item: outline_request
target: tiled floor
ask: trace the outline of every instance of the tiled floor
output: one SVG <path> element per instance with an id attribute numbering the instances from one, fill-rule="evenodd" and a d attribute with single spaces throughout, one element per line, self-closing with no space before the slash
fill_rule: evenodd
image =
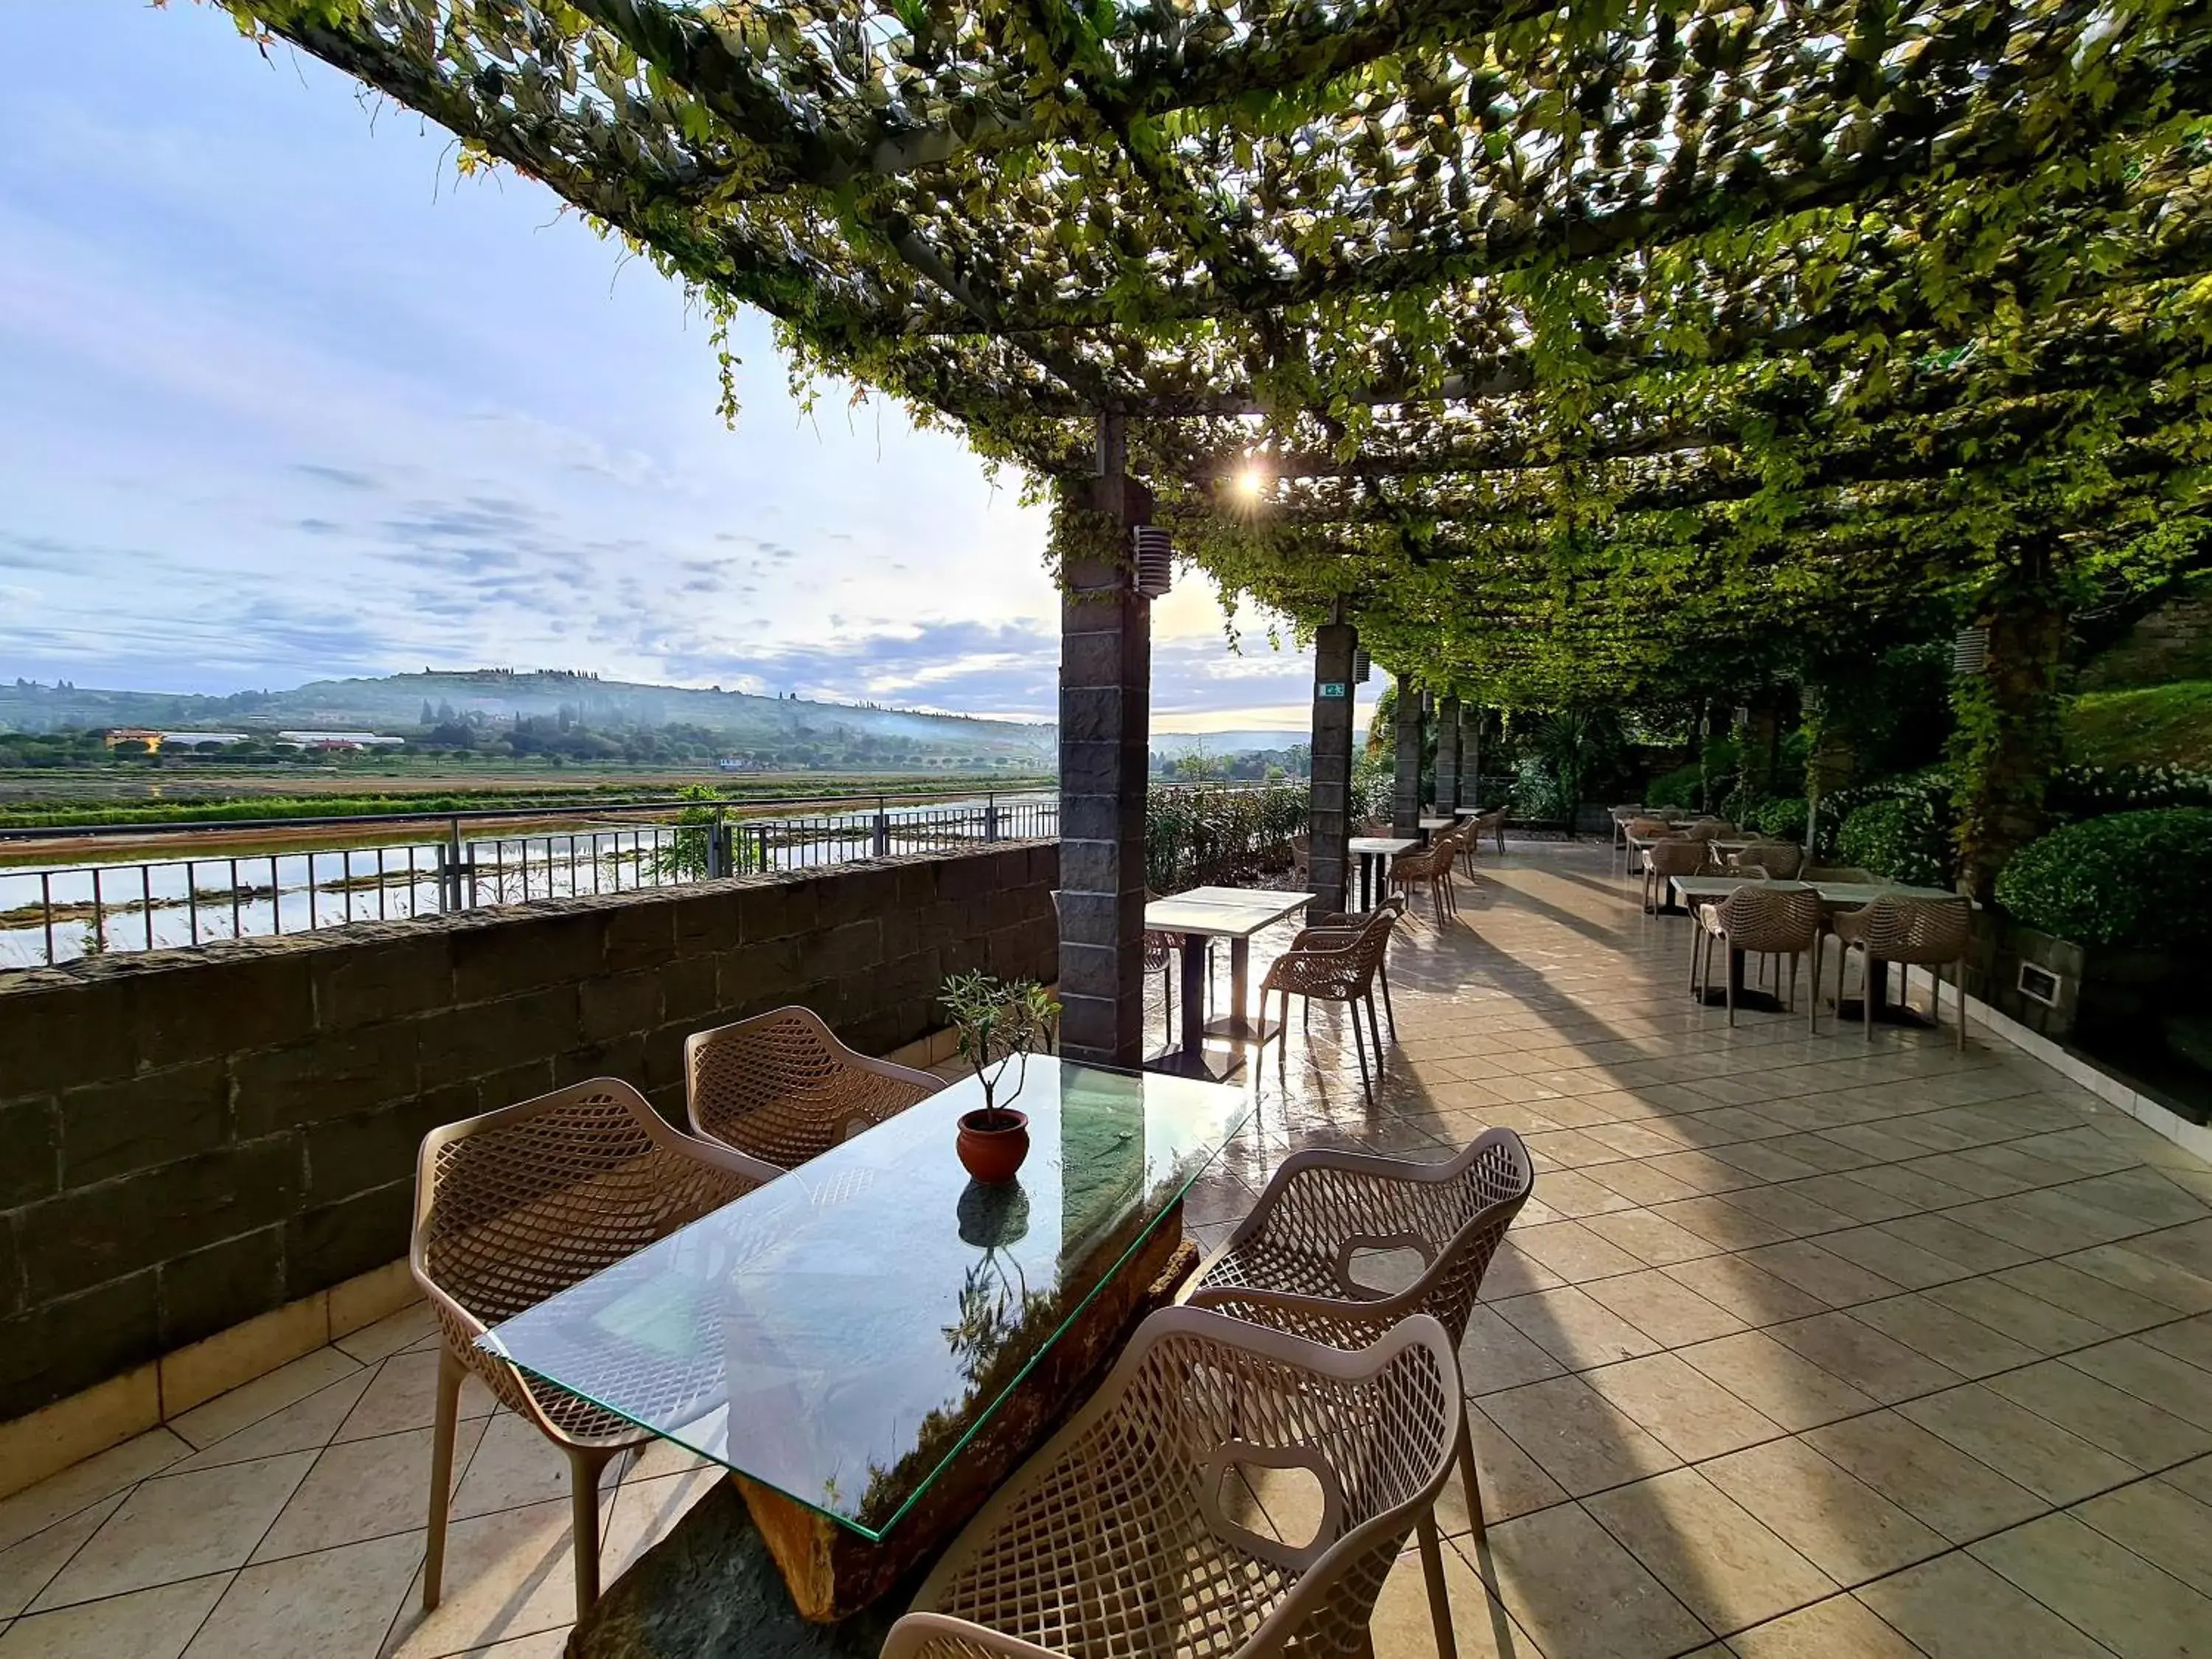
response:
<path id="1" fill-rule="evenodd" d="M 1595 849 L 1514 846 L 1443 932 L 1416 921 L 1393 951 L 1400 1042 L 1372 1111 L 1324 1011 L 1280 1085 L 1273 1052 L 1260 1068 L 1262 1119 L 1190 1206 L 1194 1230 L 1213 1242 L 1292 1147 L 1329 1141 L 1435 1158 L 1492 1123 L 1519 1128 L 1539 1161 L 1537 1195 L 1497 1261 L 1464 1348 L 1491 1525 L 1472 1536 L 1455 1483 L 1443 1499 L 1460 1654 L 1547 1659 L 1884 1659 L 2204 1654 L 2212 1636 L 2212 1171 L 2027 1060 L 1926 1033 L 1805 1028 L 1802 1017 L 1746 1016 L 1735 1030 L 1686 999 L 1686 921 L 1643 917 Z M 426 1621 L 416 1610 L 435 1348 L 420 1309 L 402 1313 L 0 1504 L 1 1656 L 553 1655 L 571 1607 L 564 1462 L 479 1392 L 467 1396 L 445 1605 Z M 659 1451 L 619 1471 L 605 1499 L 610 1577 L 703 1492 L 708 1474 Z M 1375 1629 L 1384 1659 L 1433 1652 L 1418 1566 L 1410 1556 L 1386 1590 Z"/>

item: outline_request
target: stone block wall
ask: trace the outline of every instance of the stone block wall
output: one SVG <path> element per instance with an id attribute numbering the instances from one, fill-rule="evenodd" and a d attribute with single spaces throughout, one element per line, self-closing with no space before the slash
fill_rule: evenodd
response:
<path id="1" fill-rule="evenodd" d="M 405 1254 L 416 1147 L 428 1129 L 597 1074 L 629 1079 L 680 1123 L 683 1040 L 692 1031 L 796 1001 L 811 1007 L 856 1048 L 881 1054 L 943 1024 L 933 999 L 945 974 L 977 968 L 1049 981 L 1056 978 L 1058 845 L 1019 842 L 963 854 L 921 854 L 814 872 L 787 872 L 139 955 L 118 955 L 0 977 L 0 1419 L 8 1419 Z"/>

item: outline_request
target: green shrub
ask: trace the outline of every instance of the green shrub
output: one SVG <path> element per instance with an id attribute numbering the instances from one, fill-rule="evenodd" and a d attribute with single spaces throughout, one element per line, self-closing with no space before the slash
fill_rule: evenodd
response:
<path id="1" fill-rule="evenodd" d="M 1918 772 L 1850 787 L 1826 794 L 1820 802 L 1819 854 L 1825 861 L 1858 862 L 1839 856 L 1840 831 L 1855 811 L 1872 802 L 1907 799 L 1917 803 L 1914 817 L 1933 822 L 1936 833 L 1926 842 L 1939 863 L 1947 870 L 1953 866 L 1956 810 L 1954 801 L 1957 779 L 1945 768 L 1929 768 Z"/>
<path id="2" fill-rule="evenodd" d="M 1742 822 L 1762 835 L 1784 840 L 1802 841 L 1806 828 L 1807 802 L 1803 797 L 1774 797 L 1756 804 Z"/>
<path id="3" fill-rule="evenodd" d="M 1258 787 L 1157 786 L 1149 792 L 1146 811 L 1146 870 L 1148 884 L 1159 892 L 1179 891 L 1196 885 L 1243 884 L 1259 875 L 1287 868 L 1291 860 L 1289 837 L 1307 827 L 1310 793 L 1304 785 Z"/>
<path id="4" fill-rule="evenodd" d="M 1667 773 L 1653 781 L 1645 791 L 1644 805 L 1690 809 L 1697 806 L 1701 773 L 1698 765 L 1692 763 Z"/>
<path id="5" fill-rule="evenodd" d="M 2087 945 L 2147 949 L 2201 943 L 2212 936 L 2212 809 L 2179 808 L 2112 814 L 2064 826 L 2040 838 L 2014 855 L 1998 877 L 1996 896 L 2015 919 L 2031 927 Z"/>
<path id="6" fill-rule="evenodd" d="M 1905 884 L 1936 887 L 1948 884 L 1952 854 L 1948 826 L 1924 794 L 1915 794 L 1872 801 L 1854 809 L 1844 818 L 1837 839 L 1839 862 L 1864 868 Z"/>
<path id="7" fill-rule="evenodd" d="M 2051 780 L 2045 805 L 2053 817 L 2063 819 L 2087 818 L 2111 813 L 2177 807 L 2212 807 L 2212 773 L 2177 766 L 2125 766 L 2068 765 L 2058 769 Z"/>

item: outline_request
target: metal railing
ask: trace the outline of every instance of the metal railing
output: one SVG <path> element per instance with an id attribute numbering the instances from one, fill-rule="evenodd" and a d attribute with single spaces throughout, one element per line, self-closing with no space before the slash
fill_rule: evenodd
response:
<path id="1" fill-rule="evenodd" d="M 674 885 L 732 874 L 829 866 L 1058 834 L 1056 796 L 963 792 L 948 799 L 911 795 L 768 799 L 716 805 L 682 800 L 600 805 L 0 831 L 0 841 L 58 838 L 84 842 L 89 857 L 68 864 L 0 869 L 0 969 L 49 965 L 112 951 L 186 947 L 226 939 L 280 935 L 514 902 Z M 161 836 L 250 835 L 280 844 L 289 834 L 337 830 L 391 837 L 372 846 L 288 848 L 132 861 L 98 856 L 100 843 Z M 570 820 L 574 828 L 539 830 L 546 821 Z"/>

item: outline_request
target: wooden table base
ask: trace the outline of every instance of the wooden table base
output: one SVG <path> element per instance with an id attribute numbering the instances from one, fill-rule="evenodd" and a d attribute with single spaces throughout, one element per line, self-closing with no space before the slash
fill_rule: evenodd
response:
<path id="1" fill-rule="evenodd" d="M 872 1543 L 789 1498 L 736 1475 L 721 1484 L 613 1585 L 568 1642 L 568 1659 L 705 1659 L 705 1656 L 871 1656 L 929 1565 L 981 1505 L 1096 1388 L 1138 1322 L 1173 1301 L 1200 1261 L 1196 1245 L 1182 1238 L 1179 1212 L 1160 1225 L 999 1407 L 984 1427 L 881 1543 Z M 744 1628 L 731 1624 L 731 1607 L 744 1609 Z"/>

